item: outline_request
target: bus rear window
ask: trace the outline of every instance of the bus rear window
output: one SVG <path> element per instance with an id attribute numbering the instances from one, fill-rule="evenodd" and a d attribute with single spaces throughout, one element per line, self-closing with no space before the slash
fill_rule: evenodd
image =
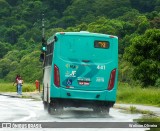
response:
<path id="1" fill-rule="evenodd" d="M 60 54 L 61 58 L 65 59 L 74 60 L 89 60 L 93 62 L 93 61 L 100 62 L 104 62 L 109 60 L 112 59 L 112 50 L 113 46 L 111 44 L 111 40 L 108 38 L 103 37 L 89 36 L 71 36 L 67 35 L 62 37 L 64 38 L 63 39 L 59 39 L 60 45 Z M 99 45 L 100 43 L 101 41 L 103 45 Z M 100 40 L 97 40 L 98 39 Z"/>
<path id="2" fill-rule="evenodd" d="M 108 49 L 109 47 L 109 42 L 107 41 L 101 41 L 95 40 L 94 43 L 94 47 L 97 48 Z"/>

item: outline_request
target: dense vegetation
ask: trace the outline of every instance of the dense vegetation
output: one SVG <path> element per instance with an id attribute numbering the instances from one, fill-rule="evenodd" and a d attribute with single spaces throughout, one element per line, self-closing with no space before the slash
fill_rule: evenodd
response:
<path id="1" fill-rule="evenodd" d="M 138 83 L 143 86 L 154 85 L 160 88 L 160 0 L 33 0 L 0 0 L 0 79 L 3 79 L 7 81 L 13 81 L 16 74 L 21 74 L 25 81 L 32 82 L 37 79 L 41 80 L 42 76 L 42 63 L 39 62 L 39 58 L 41 43 L 41 25 L 42 15 L 44 12 L 45 18 L 45 26 L 46 38 L 59 31 L 77 31 L 86 30 L 91 32 L 95 32 L 116 35 L 119 37 L 119 81 L 131 83 Z"/>
<path id="2" fill-rule="evenodd" d="M 159 98 L 160 88 L 157 89 L 157 87 L 150 87 L 142 89 L 141 87 L 136 85 L 135 87 L 135 84 L 133 89 L 133 86 L 132 86 L 127 83 L 122 83 L 120 82 L 118 86 L 117 97 L 117 101 L 118 103 L 122 103 L 139 104 L 152 105 L 160 107 L 160 100 Z"/>

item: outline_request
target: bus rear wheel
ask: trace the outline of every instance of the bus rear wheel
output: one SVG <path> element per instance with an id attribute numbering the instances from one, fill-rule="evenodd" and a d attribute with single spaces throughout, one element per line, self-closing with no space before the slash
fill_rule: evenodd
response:
<path id="1" fill-rule="evenodd" d="M 44 109 L 45 111 L 48 107 L 48 106 L 47 102 L 43 101 Z"/>
<path id="2" fill-rule="evenodd" d="M 61 115 L 63 112 L 63 106 L 56 102 L 51 102 L 53 103 L 49 103 L 48 106 L 48 113 L 52 115 Z"/>

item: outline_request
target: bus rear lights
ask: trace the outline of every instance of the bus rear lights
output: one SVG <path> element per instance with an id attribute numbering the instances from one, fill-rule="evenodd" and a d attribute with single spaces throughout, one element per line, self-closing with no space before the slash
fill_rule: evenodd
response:
<path id="1" fill-rule="evenodd" d="M 54 84 L 58 87 L 60 87 L 60 76 L 59 69 L 55 64 L 54 67 Z"/>
<path id="2" fill-rule="evenodd" d="M 108 88 L 108 90 L 112 90 L 114 86 L 116 74 L 116 69 L 114 69 L 111 71 L 110 78 Z"/>

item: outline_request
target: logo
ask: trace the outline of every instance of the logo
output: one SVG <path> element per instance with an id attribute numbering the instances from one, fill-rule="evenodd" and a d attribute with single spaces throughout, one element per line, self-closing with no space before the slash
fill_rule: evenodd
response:
<path id="1" fill-rule="evenodd" d="M 11 125 L 11 123 L 2 123 L 2 128 L 12 128 Z"/>
<path id="2" fill-rule="evenodd" d="M 70 71 L 72 72 L 67 71 L 65 75 L 65 77 L 76 77 L 76 71 Z"/>
<path id="3" fill-rule="evenodd" d="M 73 72 L 69 75 L 72 77 L 76 77 L 75 74 L 76 76 L 76 71 L 71 71 Z"/>
<path id="4" fill-rule="evenodd" d="M 79 66 L 75 65 L 66 64 L 66 68 L 78 69 L 78 67 Z"/>
<path id="5" fill-rule="evenodd" d="M 66 83 L 67 86 L 72 85 L 72 79 L 68 79 L 67 78 Z"/>

